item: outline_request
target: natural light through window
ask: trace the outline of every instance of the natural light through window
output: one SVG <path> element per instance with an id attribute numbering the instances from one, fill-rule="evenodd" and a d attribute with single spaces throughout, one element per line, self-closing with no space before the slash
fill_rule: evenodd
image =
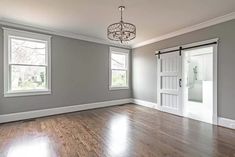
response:
<path id="1" fill-rule="evenodd" d="M 129 53 L 129 51 L 125 49 L 123 49 L 111 47 L 110 50 L 110 89 L 125 89 L 129 87 L 128 83 L 129 73 L 129 67 L 128 63 L 129 57 L 128 59 Z"/>
<path id="2" fill-rule="evenodd" d="M 5 96 L 12 96 L 29 95 L 33 93 L 36 94 L 44 94 L 50 92 L 50 46 L 50 36 L 27 32 L 10 29 L 4 29 L 5 55 L 5 61 L 4 59 L 5 65 L 5 76 L 4 80 L 5 88 Z"/>

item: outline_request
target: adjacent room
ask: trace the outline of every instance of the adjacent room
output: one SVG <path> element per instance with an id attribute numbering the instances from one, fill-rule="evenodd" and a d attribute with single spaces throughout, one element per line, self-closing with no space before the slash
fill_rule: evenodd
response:
<path id="1" fill-rule="evenodd" d="M 235 0 L 101 0 L 97 1 L 93 0 L 0 0 L 0 157 L 235 157 L 235 74 L 234 70 L 235 66 Z"/>

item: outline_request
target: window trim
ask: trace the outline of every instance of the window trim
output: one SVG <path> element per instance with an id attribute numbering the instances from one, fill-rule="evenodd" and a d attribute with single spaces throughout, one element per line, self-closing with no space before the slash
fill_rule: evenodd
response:
<path id="1" fill-rule="evenodd" d="M 51 94 L 51 36 L 42 34 L 25 31 L 19 30 L 3 27 L 4 35 L 4 82 L 4 97 L 10 97 L 25 96 L 40 95 Z M 28 39 L 35 41 L 39 41 L 47 43 L 46 44 L 46 62 L 47 82 L 47 88 L 45 89 L 29 90 L 15 91 L 11 91 L 10 88 L 10 68 L 9 70 L 10 62 L 10 53 L 7 51 L 10 50 L 10 38 L 12 37 L 16 37 Z"/>
<path id="2" fill-rule="evenodd" d="M 109 50 L 109 90 L 120 90 L 129 89 L 129 81 L 130 67 L 129 69 L 130 58 L 129 53 L 130 55 L 130 50 L 121 48 L 114 47 L 110 47 Z M 126 62 L 127 66 L 126 68 L 127 74 L 127 86 L 123 87 L 120 87 L 112 86 L 112 71 L 113 69 L 111 67 L 111 54 L 114 52 L 118 54 L 125 54 L 127 57 L 126 61 L 127 63 Z M 120 70 L 122 70 L 121 68 Z"/>

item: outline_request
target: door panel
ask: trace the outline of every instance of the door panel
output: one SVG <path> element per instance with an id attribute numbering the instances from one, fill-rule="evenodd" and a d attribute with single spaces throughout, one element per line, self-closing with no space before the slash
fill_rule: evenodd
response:
<path id="1" fill-rule="evenodd" d="M 181 57 L 178 52 L 174 52 L 166 54 L 162 54 L 158 60 L 158 92 L 159 106 L 162 111 L 168 112 L 174 114 L 181 115 L 182 113 L 182 105 L 181 103 L 182 95 L 180 84 L 182 72 L 181 67 Z"/>
<path id="2" fill-rule="evenodd" d="M 177 76 L 163 76 L 161 77 L 162 81 L 161 79 L 162 83 L 162 88 L 161 86 L 162 90 L 167 90 L 172 89 L 177 90 L 178 86 L 177 88 L 178 79 Z"/>

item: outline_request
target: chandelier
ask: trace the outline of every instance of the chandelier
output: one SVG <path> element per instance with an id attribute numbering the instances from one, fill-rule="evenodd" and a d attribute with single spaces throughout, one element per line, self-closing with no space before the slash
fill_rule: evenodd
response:
<path id="1" fill-rule="evenodd" d="M 119 10 L 121 13 L 121 21 L 117 23 L 114 23 L 108 26 L 107 31 L 107 35 L 108 39 L 115 41 L 120 41 L 121 43 L 126 42 L 132 40 L 136 37 L 136 26 L 130 23 L 127 23 L 123 21 L 123 12 L 125 8 L 125 6 L 119 6 Z"/>

